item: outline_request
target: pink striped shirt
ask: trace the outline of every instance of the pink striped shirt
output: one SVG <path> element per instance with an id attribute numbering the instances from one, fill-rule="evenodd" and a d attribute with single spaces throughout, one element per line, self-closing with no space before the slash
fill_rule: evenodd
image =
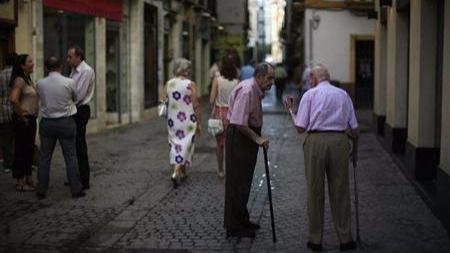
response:
<path id="1" fill-rule="evenodd" d="M 264 93 L 259 87 L 253 78 L 242 81 L 232 90 L 229 100 L 229 105 L 228 118 L 231 124 L 243 126 L 254 127 L 262 127 L 262 112 L 261 101 L 264 96 Z"/>
<path id="2" fill-rule="evenodd" d="M 316 87 L 309 90 L 304 94 L 300 102 L 299 108 L 295 120 L 295 125 L 302 128 L 306 129 L 306 131 L 344 131 L 350 128 L 355 130 L 358 126 L 352 102 L 348 94 L 343 90 L 333 86 L 327 81 L 321 81 Z"/>

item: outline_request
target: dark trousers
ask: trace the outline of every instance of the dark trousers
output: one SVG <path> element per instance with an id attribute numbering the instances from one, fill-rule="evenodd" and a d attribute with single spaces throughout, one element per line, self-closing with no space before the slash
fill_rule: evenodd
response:
<path id="1" fill-rule="evenodd" d="M 5 169 L 12 169 L 13 161 L 13 144 L 14 138 L 13 123 L 11 122 L 9 123 L 1 123 L 0 126 L 0 149 L 3 155 L 3 165 Z"/>
<path id="2" fill-rule="evenodd" d="M 74 117 L 76 125 L 76 150 L 78 162 L 80 178 L 83 186 L 89 186 L 90 182 L 90 169 L 88 157 L 88 152 L 86 140 L 86 127 L 88 122 L 90 118 L 90 109 L 89 105 L 82 105 L 77 108 L 77 112 Z"/>
<path id="3" fill-rule="evenodd" d="M 44 194 L 47 191 L 49 183 L 49 171 L 52 157 L 57 139 L 59 142 L 62 149 L 66 167 L 66 172 L 70 185 L 72 193 L 77 193 L 81 191 L 81 187 L 76 150 L 76 125 L 73 117 L 64 117 L 66 118 L 50 119 L 43 118 L 40 122 L 39 129 L 41 143 L 40 150 L 40 157 L 38 175 L 39 182 L 37 191 Z"/>
<path id="4" fill-rule="evenodd" d="M 15 147 L 13 167 L 13 178 L 20 179 L 24 178 L 26 176 L 30 176 L 32 172 L 32 164 L 33 160 L 35 139 L 36 129 L 36 117 L 30 116 L 26 116 L 26 121 L 19 119 L 17 115 L 13 114 L 13 119 L 14 133 Z"/>
<path id="5" fill-rule="evenodd" d="M 225 146 L 226 154 L 225 164 L 226 168 L 225 195 L 224 226 L 227 230 L 236 230 L 244 228 L 244 224 L 249 221 L 249 213 L 247 207 L 252 181 L 258 153 L 258 145 L 239 131 L 235 125 L 229 125 L 227 129 Z M 260 129 L 254 129 L 254 131 L 260 134 Z"/>

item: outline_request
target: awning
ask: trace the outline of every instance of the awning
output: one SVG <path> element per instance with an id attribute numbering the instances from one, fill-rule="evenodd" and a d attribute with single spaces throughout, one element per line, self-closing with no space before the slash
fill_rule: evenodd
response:
<path id="1" fill-rule="evenodd" d="M 105 18 L 116 21 L 122 21 L 122 13 L 123 5 L 122 0 L 69 0 L 71 1 L 63 0 L 43 0 L 43 5 L 46 7 L 52 8 L 75 13 L 93 16 L 105 17 Z"/>

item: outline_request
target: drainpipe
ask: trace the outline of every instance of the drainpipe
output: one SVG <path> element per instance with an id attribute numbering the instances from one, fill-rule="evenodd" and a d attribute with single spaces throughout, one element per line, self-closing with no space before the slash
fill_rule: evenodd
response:
<path id="1" fill-rule="evenodd" d="M 132 124 L 132 113 L 131 94 L 132 90 L 131 92 L 132 87 L 131 82 L 131 58 L 132 54 L 131 49 L 131 26 L 132 28 L 131 22 L 131 18 L 132 0 L 129 0 L 128 3 L 128 18 L 127 16 L 128 22 L 127 42 L 128 60 L 128 67 L 127 65 L 128 71 L 127 69 L 128 90 L 127 94 L 128 100 L 128 108 L 129 120 L 129 124 Z"/>

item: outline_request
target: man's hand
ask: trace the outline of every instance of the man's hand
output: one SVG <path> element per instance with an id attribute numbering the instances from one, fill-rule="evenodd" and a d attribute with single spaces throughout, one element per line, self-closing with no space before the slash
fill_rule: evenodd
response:
<path id="1" fill-rule="evenodd" d="M 294 97 L 292 96 L 287 96 L 285 101 L 284 101 L 286 109 L 288 110 L 290 114 L 292 114 L 292 110 L 294 102 Z"/>
<path id="2" fill-rule="evenodd" d="M 269 147 L 269 140 L 266 139 L 260 136 L 256 138 L 255 142 L 260 146 L 262 146 L 266 148 L 267 150 Z"/>

